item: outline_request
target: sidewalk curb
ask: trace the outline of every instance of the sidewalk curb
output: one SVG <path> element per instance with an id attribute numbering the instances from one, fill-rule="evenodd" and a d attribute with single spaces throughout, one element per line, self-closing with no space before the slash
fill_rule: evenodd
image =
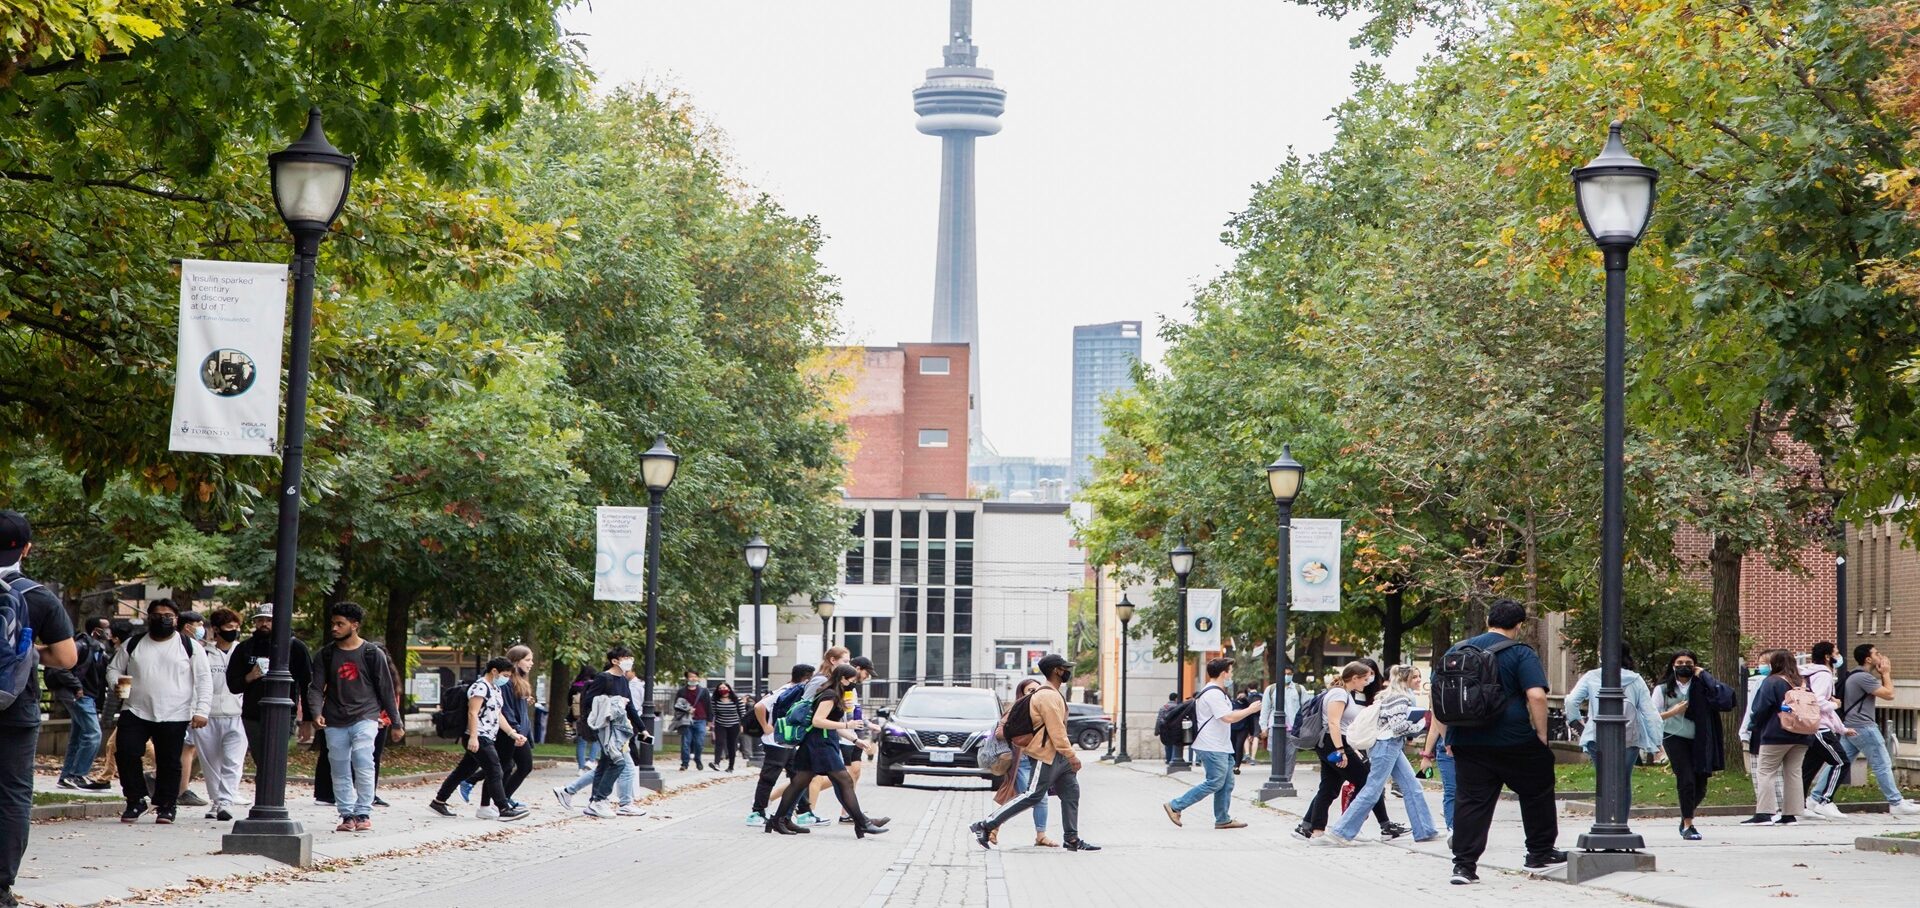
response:
<path id="1" fill-rule="evenodd" d="M 415 785 L 425 782 L 443 780 L 451 770 L 380 777 L 379 784 L 398 787 Z M 532 772 L 551 769 L 561 765 L 561 761 L 552 759 L 534 761 L 531 765 Z M 312 777 L 300 776 L 288 776 L 287 783 L 311 784 L 316 780 Z M 246 780 L 252 780 L 253 776 L 247 775 Z"/>
<path id="2" fill-rule="evenodd" d="M 56 804 L 36 805 L 31 808 L 30 821 L 36 822 L 51 820 L 104 818 L 117 816 L 125 805 L 117 799 L 100 798 L 98 803 L 86 802 L 72 802 Z"/>
<path id="3" fill-rule="evenodd" d="M 1757 812 L 1756 805 L 1736 805 L 1702 806 L 1696 809 L 1695 815 L 1701 817 L 1719 817 L 1750 816 Z M 1676 818 L 1681 815 L 1678 806 L 1636 806 L 1631 808 L 1629 818 Z M 1838 803 L 1842 813 L 1889 813 L 1889 805 L 1883 802 Z M 1566 814 L 1572 816 L 1592 816 L 1596 805 L 1591 801 L 1565 801 L 1560 805 Z"/>
<path id="4" fill-rule="evenodd" d="M 1854 846 L 1857 850 L 1878 853 L 1920 856 L 1920 840 L 1897 838 L 1882 836 L 1862 836 L 1855 839 Z"/>

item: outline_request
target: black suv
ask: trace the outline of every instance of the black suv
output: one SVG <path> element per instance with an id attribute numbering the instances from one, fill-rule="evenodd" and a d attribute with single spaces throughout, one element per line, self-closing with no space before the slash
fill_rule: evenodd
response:
<path id="1" fill-rule="evenodd" d="M 1069 737 L 1080 750 L 1094 750 L 1103 746 L 1114 735 L 1114 722 L 1098 705 L 1069 703 L 1066 726 Z"/>
<path id="2" fill-rule="evenodd" d="M 993 776 L 978 765 L 978 750 L 983 739 L 992 733 L 1001 716 L 999 697 L 991 690 L 978 688 L 917 686 L 908 691 L 897 708 L 886 718 L 877 759 L 877 783 L 881 786 L 900 786 L 908 773 L 992 780 Z"/>

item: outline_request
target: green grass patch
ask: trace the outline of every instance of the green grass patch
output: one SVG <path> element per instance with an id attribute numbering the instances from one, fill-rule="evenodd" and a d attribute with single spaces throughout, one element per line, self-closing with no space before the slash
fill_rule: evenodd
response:
<path id="1" fill-rule="evenodd" d="M 36 791 L 33 795 L 32 805 L 39 806 L 78 803 L 99 803 L 111 801 L 111 797 L 91 796 L 61 792 L 48 792 Z"/>
<path id="2" fill-rule="evenodd" d="M 1920 840 L 1920 831 L 1905 831 L 1903 832 L 1888 832 L 1879 834 L 1876 837 L 1915 840 Z"/>
<path id="3" fill-rule="evenodd" d="M 1676 806 L 1678 801 L 1674 778 L 1667 766 L 1635 766 L 1633 777 L 1633 804 L 1637 806 Z M 1710 777 L 1707 795 L 1703 802 L 1707 806 L 1743 805 L 1756 803 L 1751 778 L 1739 773 L 1722 771 Z M 1595 791 L 1597 784 L 1592 764 L 1567 764 L 1555 766 L 1557 789 L 1575 791 Z M 1839 803 L 1877 802 L 1884 800 L 1876 784 L 1863 786 L 1843 786 L 1836 792 L 1835 801 Z M 1920 797 L 1920 791 L 1906 792 L 1906 797 Z"/>

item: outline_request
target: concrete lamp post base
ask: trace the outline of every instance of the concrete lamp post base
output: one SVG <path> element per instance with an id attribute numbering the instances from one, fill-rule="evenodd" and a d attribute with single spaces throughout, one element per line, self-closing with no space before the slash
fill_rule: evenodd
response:
<path id="1" fill-rule="evenodd" d="M 1568 861 L 1565 867 L 1565 882 L 1577 884 L 1584 883 L 1615 872 L 1653 872 L 1656 868 L 1655 856 L 1645 852 L 1605 851 L 1573 851 L 1568 854 Z"/>
<path id="2" fill-rule="evenodd" d="M 1268 802 L 1283 798 L 1293 798 L 1298 796 L 1298 792 L 1289 780 L 1276 782 L 1270 781 L 1260 790 L 1259 799 Z"/>
<path id="3" fill-rule="evenodd" d="M 288 865 L 301 868 L 313 867 L 312 834 L 302 831 L 291 832 L 236 832 L 223 834 L 221 852 L 228 854 L 252 854 L 264 856 Z M 298 824 L 290 824 L 295 829 L 299 829 Z"/>

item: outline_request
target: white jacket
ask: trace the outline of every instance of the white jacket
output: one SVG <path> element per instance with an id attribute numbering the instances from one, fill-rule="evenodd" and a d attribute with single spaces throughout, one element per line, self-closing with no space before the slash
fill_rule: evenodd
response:
<path id="1" fill-rule="evenodd" d="M 125 643 L 117 651 L 108 667 L 108 687 L 116 687 L 121 677 L 131 678 L 131 688 L 124 705 L 128 711 L 149 722 L 186 722 L 195 717 L 209 717 L 213 688 L 205 644 L 190 641 L 192 653 L 190 658 L 178 632 L 162 641 L 142 636 L 130 657 Z"/>
<path id="2" fill-rule="evenodd" d="M 210 643 L 204 647 L 212 683 L 209 718 L 236 717 L 241 715 L 243 696 L 230 692 L 225 681 L 231 658 L 231 651 L 222 651 L 216 643 Z"/>

